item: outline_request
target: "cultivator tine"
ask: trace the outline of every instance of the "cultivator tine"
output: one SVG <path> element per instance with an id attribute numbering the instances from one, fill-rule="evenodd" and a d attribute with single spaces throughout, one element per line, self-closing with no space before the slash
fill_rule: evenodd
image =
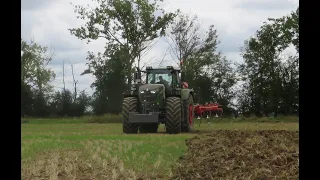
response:
<path id="1" fill-rule="evenodd" d="M 211 118 L 207 118 L 208 125 L 212 124 L 211 123 Z"/>
<path id="2" fill-rule="evenodd" d="M 200 127 L 202 120 L 198 115 L 199 120 L 200 119 L 199 123 L 199 127 Z"/>
<path id="3" fill-rule="evenodd" d="M 216 117 L 215 115 L 216 118 L 219 117 L 216 113 Z"/>

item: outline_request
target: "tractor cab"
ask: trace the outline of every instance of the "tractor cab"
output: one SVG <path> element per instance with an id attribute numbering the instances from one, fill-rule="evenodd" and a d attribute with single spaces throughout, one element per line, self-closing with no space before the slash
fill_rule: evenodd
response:
<path id="1" fill-rule="evenodd" d="M 167 66 L 166 68 L 158 68 L 146 67 L 146 84 L 162 84 L 164 85 L 166 90 L 166 94 L 168 94 L 174 89 L 180 88 L 181 86 L 179 74 L 180 73 L 180 69 L 177 69 L 171 66 Z"/>

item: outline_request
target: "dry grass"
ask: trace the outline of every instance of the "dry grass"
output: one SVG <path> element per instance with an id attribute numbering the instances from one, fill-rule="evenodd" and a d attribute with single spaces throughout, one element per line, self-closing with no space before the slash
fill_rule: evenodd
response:
<path id="1" fill-rule="evenodd" d="M 176 161 L 187 151 L 186 139 L 194 137 L 201 133 L 215 133 L 215 141 L 210 143 L 226 147 L 227 148 L 232 140 L 226 141 L 227 137 L 232 139 L 233 136 L 228 136 L 227 131 L 215 132 L 215 130 L 279 130 L 298 131 L 298 123 L 214 123 L 210 125 L 202 124 L 200 127 L 196 126 L 198 132 L 190 134 L 168 135 L 163 133 L 155 134 L 148 134 L 128 135 L 122 134 L 122 128 L 121 124 L 90 124 L 75 120 L 59 120 L 55 121 L 39 120 L 29 120 L 29 123 L 21 124 L 22 130 L 22 179 L 57 179 L 61 180 L 100 179 L 169 179 L 175 177 L 181 177 L 182 171 L 177 174 L 176 168 L 171 167 L 178 167 L 177 163 L 183 163 Z M 284 146 L 287 148 L 291 145 L 286 143 L 290 141 L 286 136 L 279 136 L 273 140 L 280 143 L 275 148 Z M 258 136 L 244 136 L 246 140 L 252 143 L 254 147 L 258 145 L 260 141 L 265 139 Z M 199 141 L 197 145 L 203 148 L 198 151 L 202 154 L 210 153 L 203 142 Z M 201 139 L 210 142 L 211 136 L 201 135 Z M 221 157 L 218 161 L 225 162 L 232 161 Z M 221 179 L 228 177 L 226 173 L 221 175 Z M 160 126 L 160 132 L 164 132 L 163 126 Z M 216 147 L 213 147 L 214 150 L 220 150 Z M 234 139 L 240 141 L 238 137 Z M 265 155 L 269 157 L 270 153 Z M 193 139 L 191 142 L 196 143 Z M 268 146 L 273 146 L 272 143 Z M 265 151 L 260 151 L 265 154 Z"/>
<path id="2" fill-rule="evenodd" d="M 292 131 L 229 131 L 222 130 L 199 136 L 197 136 L 187 141 L 189 150 L 181 159 L 173 179 L 182 179 L 186 180 L 201 179 L 222 179 L 226 180 L 241 179 L 245 180 L 256 179 L 262 180 L 281 179 L 299 179 L 299 150 L 298 143 L 299 145 L 298 131 Z"/>
<path id="3" fill-rule="evenodd" d="M 106 141 L 98 140 L 96 141 L 83 141 L 84 149 L 80 150 L 70 150 L 70 149 L 55 151 L 49 151 L 38 155 L 36 159 L 28 160 L 23 162 L 22 171 L 22 179 L 45 179 L 56 180 L 60 179 L 66 180 L 71 179 L 75 180 L 104 179 L 151 179 L 150 175 L 154 176 L 158 176 L 161 174 L 150 172 L 150 169 L 143 173 L 139 168 L 132 169 L 134 168 L 125 165 L 124 161 L 130 160 L 136 162 L 136 167 L 150 156 L 148 153 L 142 156 L 136 156 L 136 151 L 132 148 L 134 147 L 131 142 L 122 141 L 120 144 L 115 141 Z M 160 166 L 161 163 L 166 164 L 162 157 L 160 156 L 154 158 L 154 163 L 150 164 L 152 167 L 152 171 L 157 172 L 163 172 L 162 166 Z M 114 151 L 118 151 L 115 154 Z M 141 158 L 143 158 L 141 162 Z"/>
<path id="4" fill-rule="evenodd" d="M 154 179 L 154 177 L 162 179 L 168 177 L 172 174 L 171 167 L 176 163 L 176 159 L 183 154 L 186 148 L 184 141 L 193 135 L 189 134 L 182 134 L 173 136 L 162 134 L 127 135 L 122 134 L 121 124 L 73 124 L 69 123 L 65 124 L 35 124 L 31 123 L 22 125 L 22 179 L 59 179 L 63 180 L 76 179 Z M 160 130 L 163 130 L 163 126 Z"/>
<path id="5" fill-rule="evenodd" d="M 21 123 L 27 123 L 29 119 L 30 121 L 31 119 L 33 123 L 64 123 L 85 123 L 83 122 L 90 123 L 120 123 L 122 122 L 121 117 L 122 119 L 121 115 L 111 114 L 106 114 L 98 116 L 94 116 L 72 117 L 67 117 L 58 119 L 54 118 L 29 118 L 31 117 L 21 119 Z M 208 120 L 212 121 L 210 122 L 220 123 L 233 122 L 231 123 L 240 122 L 258 122 L 256 123 L 267 122 L 271 123 L 278 122 L 292 122 L 296 123 L 299 122 L 299 117 L 295 116 L 280 116 L 276 118 L 270 117 L 261 117 L 259 118 L 255 116 L 245 117 L 241 115 L 236 119 L 234 118 L 229 118 L 225 117 L 221 118 L 212 118 Z M 195 123 L 198 124 L 201 120 L 195 119 Z M 205 122 L 209 119 L 207 119 L 203 117 L 202 122 Z"/>

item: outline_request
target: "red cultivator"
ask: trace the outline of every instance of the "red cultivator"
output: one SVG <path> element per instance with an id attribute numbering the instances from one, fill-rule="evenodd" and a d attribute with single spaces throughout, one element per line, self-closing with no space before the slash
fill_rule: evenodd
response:
<path id="1" fill-rule="evenodd" d="M 214 116 L 217 117 L 218 117 L 222 116 L 223 110 L 219 104 L 215 103 L 206 103 L 205 105 L 201 105 L 197 104 L 195 105 L 194 110 L 195 116 L 199 117 L 197 118 L 199 119 L 206 116 L 206 118 L 210 118 Z"/>

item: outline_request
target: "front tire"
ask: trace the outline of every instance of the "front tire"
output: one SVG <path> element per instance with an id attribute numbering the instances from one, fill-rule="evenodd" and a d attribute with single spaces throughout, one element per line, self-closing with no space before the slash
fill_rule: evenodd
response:
<path id="1" fill-rule="evenodd" d="M 134 134 L 138 133 L 138 124 L 130 123 L 129 120 L 129 112 L 137 112 L 137 98 L 133 97 L 127 97 L 123 99 L 122 114 L 122 119 L 123 129 L 123 133 L 130 134 Z"/>
<path id="2" fill-rule="evenodd" d="M 166 103 L 166 132 L 170 134 L 177 134 L 181 132 L 181 123 L 182 119 L 181 114 L 181 102 L 180 98 L 176 97 L 168 97 Z"/>

